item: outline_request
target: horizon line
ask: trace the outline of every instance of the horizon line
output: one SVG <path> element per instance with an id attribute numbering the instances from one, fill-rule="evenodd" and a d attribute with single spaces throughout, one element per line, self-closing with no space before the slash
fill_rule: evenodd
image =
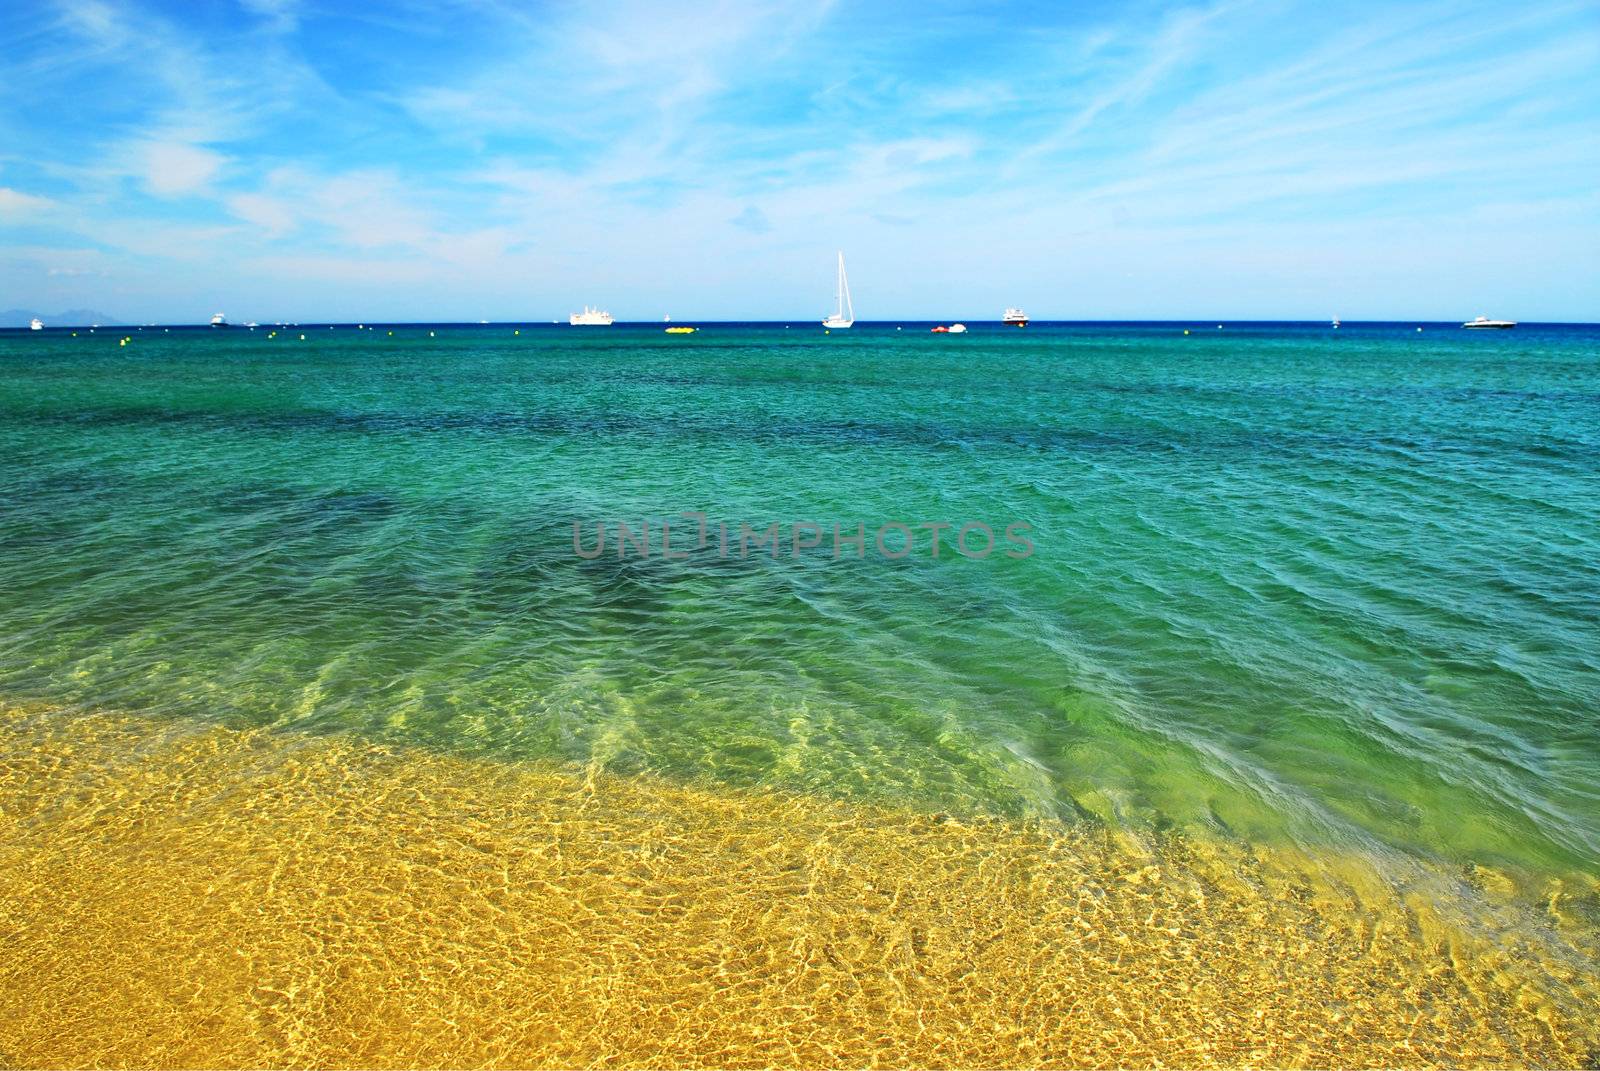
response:
<path id="1" fill-rule="evenodd" d="M 691 317 L 671 320 L 616 320 L 610 325 L 573 325 L 564 320 L 528 319 L 488 320 L 275 320 L 240 323 L 232 322 L 220 327 L 204 321 L 143 322 L 109 319 L 87 323 L 45 323 L 43 330 L 91 329 L 107 327 L 218 330 L 224 331 L 303 326 L 360 328 L 367 327 L 585 327 L 747 326 L 826 327 L 817 317 L 785 319 L 708 319 Z M 1236 318 L 1218 317 L 1156 318 L 1107 317 L 1103 318 L 1030 318 L 1027 326 L 1097 324 L 1221 325 L 1234 324 L 1322 325 L 1331 327 L 1332 318 Z M 958 316 L 941 318 L 856 319 L 853 327 L 956 324 L 1022 330 L 997 319 L 962 318 Z M 1354 319 L 1339 317 L 1338 322 L 1341 326 L 1378 325 L 1460 326 L 1472 321 L 1451 319 Z M 1600 320 L 1516 320 L 1516 326 L 1600 326 Z M 30 327 L 0 327 L 0 331 L 29 331 Z"/>

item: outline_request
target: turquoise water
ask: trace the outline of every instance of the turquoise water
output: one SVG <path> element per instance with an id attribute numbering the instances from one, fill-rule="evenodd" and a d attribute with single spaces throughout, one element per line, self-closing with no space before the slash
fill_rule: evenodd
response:
<path id="1" fill-rule="evenodd" d="M 1600 866 L 1600 328 L 1524 327 L 1494 334 L 1409 325 L 1043 325 L 950 337 L 880 326 L 829 335 L 802 326 L 717 326 L 683 338 L 651 328 L 394 328 L 0 334 L 0 699 L 361 734 L 513 760 L 534 757 L 962 811 L 1092 817 L 1132 826 L 1397 849 L 1421 857 L 1560 870 Z M 696 547 L 683 559 L 575 555 L 572 525 L 655 525 L 686 510 L 733 527 L 817 521 L 829 531 L 820 548 L 775 557 Z M 894 521 L 1030 525 L 1032 556 L 971 558 L 919 541 L 904 559 L 877 553 L 870 531 Z M 832 524 L 869 530 L 866 556 L 832 556 Z"/>

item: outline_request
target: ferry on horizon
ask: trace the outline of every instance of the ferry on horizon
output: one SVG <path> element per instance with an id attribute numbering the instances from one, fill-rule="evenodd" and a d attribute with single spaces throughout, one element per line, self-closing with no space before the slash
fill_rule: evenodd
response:
<path id="1" fill-rule="evenodd" d="M 1029 318 L 1021 308 L 1010 307 L 1005 310 L 1002 322 L 1007 326 L 1026 327 L 1029 322 Z"/>
<path id="2" fill-rule="evenodd" d="M 838 272 L 836 294 L 837 305 L 836 312 L 822 321 L 822 325 L 827 329 L 843 329 L 852 327 L 854 322 L 853 304 L 850 297 L 842 250 L 838 254 Z"/>
<path id="3" fill-rule="evenodd" d="M 1493 320 L 1481 315 L 1470 321 L 1464 322 L 1461 327 L 1471 329 L 1508 329 L 1516 326 L 1516 321 Z"/>
<path id="4" fill-rule="evenodd" d="M 214 314 L 210 321 L 210 326 L 214 328 L 225 328 L 231 326 L 227 320 L 224 313 L 220 312 Z"/>
<path id="5" fill-rule="evenodd" d="M 571 326 L 611 326 L 614 322 L 613 316 L 607 311 L 600 310 L 586 305 L 581 313 L 574 313 L 568 318 Z"/>
<path id="6" fill-rule="evenodd" d="M 33 317 L 30 321 L 29 326 L 30 330 L 37 331 L 42 330 L 44 326 L 43 322 L 37 317 Z"/>

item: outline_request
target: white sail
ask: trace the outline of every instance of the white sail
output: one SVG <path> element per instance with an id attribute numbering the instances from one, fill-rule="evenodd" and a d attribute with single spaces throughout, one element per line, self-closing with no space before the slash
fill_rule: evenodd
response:
<path id="1" fill-rule="evenodd" d="M 838 275 L 836 295 L 836 313 L 823 321 L 823 327 L 831 329 L 850 328 L 854 322 L 853 304 L 851 300 L 843 255 L 841 250 L 838 254 Z"/>

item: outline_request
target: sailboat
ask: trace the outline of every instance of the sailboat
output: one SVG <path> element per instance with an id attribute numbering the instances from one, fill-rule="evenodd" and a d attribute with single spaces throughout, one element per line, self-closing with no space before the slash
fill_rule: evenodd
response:
<path id="1" fill-rule="evenodd" d="M 824 327 L 830 329 L 839 329 L 850 328 L 854 322 L 854 317 L 842 251 L 839 251 L 838 259 L 837 312 L 821 322 Z"/>

